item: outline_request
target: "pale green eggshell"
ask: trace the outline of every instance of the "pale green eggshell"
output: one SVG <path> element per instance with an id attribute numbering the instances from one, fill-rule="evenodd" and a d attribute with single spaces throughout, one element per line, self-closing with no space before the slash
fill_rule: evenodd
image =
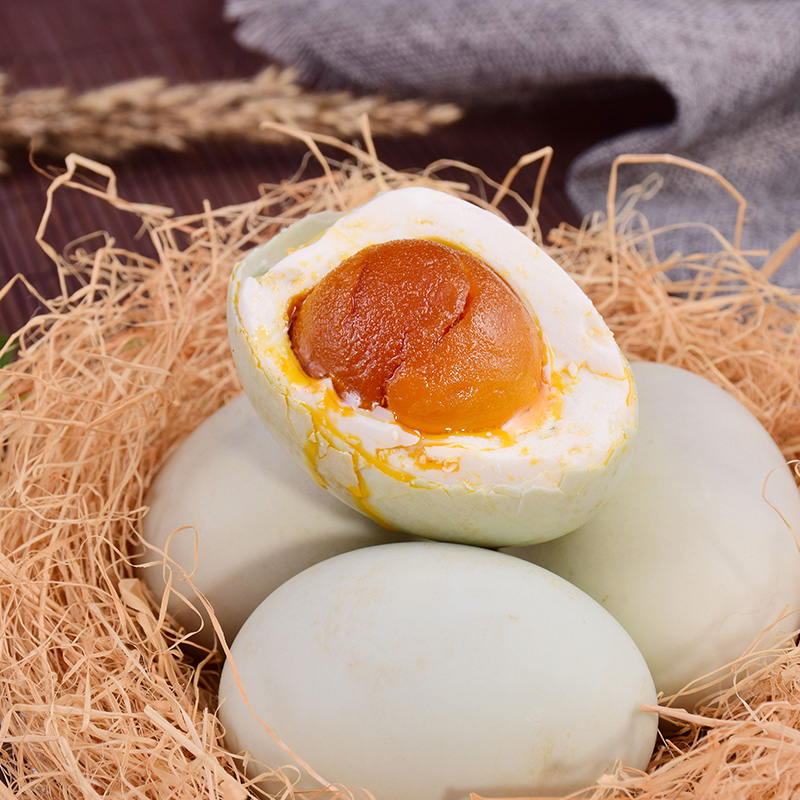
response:
<path id="1" fill-rule="evenodd" d="M 253 712 L 246 707 L 228 661 L 220 682 L 220 713 L 229 749 L 247 752 L 262 765 L 276 768 L 295 763 L 262 727 L 254 713 L 280 737 L 289 750 L 329 782 L 365 788 L 383 800 L 467 800 L 471 791 L 489 797 L 559 795 L 582 788 L 613 768 L 617 761 L 640 770 L 647 766 L 655 740 L 658 715 L 640 708 L 656 699 L 645 661 L 621 626 L 595 602 L 562 579 L 528 563 L 494 551 L 454 544 L 412 542 L 367 548 L 330 559 L 301 573 L 273 593 L 248 619 L 233 644 L 231 656 Z M 321 786 L 306 776 L 296 788 L 312 792 Z M 251 774 L 264 768 L 253 763 Z"/>
<path id="2" fill-rule="evenodd" d="M 228 641 L 232 640 L 247 616 L 273 589 L 303 569 L 330 556 L 356 548 L 391 541 L 398 538 L 364 516 L 339 503 L 299 468 L 266 430 L 245 395 L 240 395 L 215 412 L 187 437 L 167 461 L 149 489 L 145 501 L 149 509 L 143 520 L 143 539 L 163 552 L 187 573 L 191 573 L 194 586 L 209 599 Z M 174 589 L 185 595 L 202 616 L 173 593 L 168 607 L 181 625 L 191 632 L 205 625 L 194 639 L 207 646 L 213 642 L 213 632 L 200 602 L 176 569 Z M 143 578 L 158 598 L 164 594 L 166 571 L 160 563 L 142 569 Z M 149 550 L 144 553 L 143 562 L 154 562 L 159 557 Z"/>
<path id="3" fill-rule="evenodd" d="M 800 554 L 794 537 L 800 535 L 800 493 L 782 454 L 762 425 L 741 403 L 713 383 L 686 370 L 662 364 L 633 363 L 640 413 L 636 450 L 629 469 L 615 496 L 585 525 L 562 539 L 535 546 L 507 550 L 560 574 L 596 599 L 623 624 L 640 648 L 650 666 L 657 689 L 667 695 L 739 658 L 785 610 L 789 613 L 760 644 L 762 650 L 800 626 Z M 677 704 L 693 709 L 706 690 L 682 697 Z M 716 684 L 717 689 L 730 684 L 729 678 Z"/>

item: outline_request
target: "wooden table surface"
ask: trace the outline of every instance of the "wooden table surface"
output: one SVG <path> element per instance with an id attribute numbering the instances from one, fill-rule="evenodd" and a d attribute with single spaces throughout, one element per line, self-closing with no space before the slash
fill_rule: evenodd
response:
<path id="1" fill-rule="evenodd" d="M 0 38 L 0 70 L 6 74 L 6 94 L 33 88 L 62 86 L 80 92 L 139 77 L 162 76 L 175 83 L 252 77 L 267 64 L 264 58 L 239 46 L 222 14 L 222 0 L 73 0 L 4 0 Z M 463 120 L 425 135 L 375 141 L 382 160 L 397 169 L 419 169 L 440 158 L 458 159 L 483 169 L 490 177 L 500 180 L 520 156 L 549 144 L 556 149 L 539 215 L 543 231 L 564 221 L 576 224 L 580 218 L 564 192 L 564 176 L 571 160 L 590 144 L 634 126 L 665 122 L 673 112 L 668 96 L 656 86 L 634 82 L 547 92 L 514 106 L 468 109 Z M 112 165 L 117 175 L 120 194 L 128 200 L 168 205 L 179 215 L 200 210 L 206 198 L 214 206 L 246 202 L 258 196 L 258 183 L 286 180 L 296 172 L 305 154 L 304 147 L 234 143 L 197 146 L 183 155 L 146 149 Z M 12 170 L 0 178 L 0 288 L 16 273 L 22 273 L 47 297 L 58 292 L 53 265 L 33 239 L 43 212 L 49 179 L 29 165 L 29 154 L 21 150 L 6 154 Z M 47 233 L 48 241 L 58 250 L 77 237 L 103 229 L 124 240 L 130 229 L 109 206 L 70 194 L 69 207 L 57 206 Z M 37 309 L 37 301 L 18 285 L 0 303 L 0 332 L 17 330 Z M 532 197 L 536 171 L 530 168 L 514 186 L 527 197 Z M 33 153 L 34 162 L 42 168 L 63 168 L 63 160 Z"/>

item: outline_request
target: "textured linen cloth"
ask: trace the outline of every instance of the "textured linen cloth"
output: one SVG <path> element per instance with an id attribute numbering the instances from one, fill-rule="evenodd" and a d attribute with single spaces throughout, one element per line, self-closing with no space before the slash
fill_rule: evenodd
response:
<path id="1" fill-rule="evenodd" d="M 571 165 L 567 190 L 581 214 L 605 208 L 611 162 L 620 154 L 670 153 L 712 167 L 726 177 L 748 200 L 748 219 L 741 244 L 748 249 L 775 250 L 800 227 L 800 0 L 572 0 L 227 0 L 227 18 L 237 21 L 237 40 L 299 70 L 300 80 L 398 96 L 421 96 L 478 104 L 528 100 L 545 90 L 625 79 L 653 79 L 673 96 L 677 113 L 671 123 L 635 130 L 590 148 Z M 651 227 L 689 222 L 708 223 L 729 239 L 733 237 L 737 204 L 717 181 L 676 167 L 620 166 L 620 188 L 635 184 L 657 170 L 665 183 L 652 198 L 639 204 Z M 673 231 L 659 238 L 661 252 L 714 252 L 720 248 L 708 229 Z M 773 278 L 778 283 L 800 289 L 800 254 L 796 251 Z"/>

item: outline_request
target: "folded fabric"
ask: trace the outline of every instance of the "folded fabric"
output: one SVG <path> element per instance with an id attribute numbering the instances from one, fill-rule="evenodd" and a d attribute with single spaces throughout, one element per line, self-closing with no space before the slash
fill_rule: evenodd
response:
<path id="1" fill-rule="evenodd" d="M 370 0 L 227 0 L 227 16 L 238 21 L 238 41 L 298 70 L 301 80 L 400 96 L 427 96 L 469 104 L 526 100 L 542 90 L 606 80 L 638 78 L 657 80 L 675 99 L 676 114 L 672 123 L 632 131 L 589 149 L 572 164 L 568 180 L 569 196 L 582 214 L 605 208 L 610 165 L 618 154 L 670 153 L 709 166 L 723 175 L 747 198 L 749 206 L 742 244 L 743 248 L 774 251 L 800 228 L 800 4 L 795 0 L 660 0 L 594 0 Z M 663 188 L 640 206 L 652 228 L 698 221 L 733 239 L 737 204 L 715 180 L 682 168 L 651 166 L 620 166 L 620 185 L 634 185 L 656 169 L 664 178 Z M 662 246 L 687 252 L 716 251 L 720 246 L 708 228 L 674 230 L 658 238 Z M 795 251 L 773 278 L 782 285 L 800 288 L 800 252 Z"/>

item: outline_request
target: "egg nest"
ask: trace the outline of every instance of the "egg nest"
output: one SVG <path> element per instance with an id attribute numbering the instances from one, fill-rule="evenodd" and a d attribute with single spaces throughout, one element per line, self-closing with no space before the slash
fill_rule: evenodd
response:
<path id="1" fill-rule="evenodd" d="M 75 158 L 49 189 L 58 213 L 67 210 L 71 192 L 88 192 L 131 214 L 131 221 L 148 233 L 139 254 L 108 243 L 91 253 L 83 242 L 53 257 L 62 277 L 79 275 L 81 288 L 42 303 L 42 312 L 11 337 L 4 351 L 15 356 L 0 373 L 0 542 L 2 653 L 0 724 L 0 796 L 65 798 L 115 796 L 239 798 L 263 795 L 243 776 L 241 758 L 226 750 L 213 708 L 225 642 L 208 653 L 182 640 L 183 632 L 147 594 L 132 563 L 145 547 L 140 535 L 146 490 L 170 453 L 201 421 L 242 390 L 228 347 L 224 300 L 232 266 L 244 253 L 310 212 L 353 209 L 384 189 L 414 185 L 434 186 L 493 210 L 512 206 L 524 232 L 542 243 L 535 209 L 515 193 L 508 180 L 497 184 L 483 178 L 475 191 L 476 171 L 463 164 L 463 180 L 446 180 L 433 169 L 414 174 L 395 172 L 358 147 L 339 143 L 338 162 L 320 159 L 321 175 L 266 187 L 253 202 L 178 218 L 157 207 L 129 203 L 115 194 L 112 172 L 102 165 Z M 591 297 L 629 358 L 668 362 L 706 376 L 740 399 L 763 423 L 789 460 L 800 459 L 800 297 L 770 283 L 780 252 L 762 268 L 721 236 L 711 236 L 715 251 L 657 261 L 657 233 L 649 229 L 635 202 L 653 186 L 633 186 L 579 229 L 564 225 L 548 233 L 545 247 Z M 699 795 L 721 798 L 789 798 L 800 781 L 800 650 L 790 646 L 766 667 L 736 681 L 735 689 L 711 699 L 695 716 L 670 708 L 666 697 L 659 712 L 673 724 L 659 742 L 646 775 L 621 768 L 589 790 L 585 797 L 669 798 Z M 198 607 L 205 599 L 192 593 L 191 575 L 175 575 L 170 588 Z M 664 273 L 670 267 L 685 267 L 690 277 L 671 282 Z M 278 770 L 291 798 L 294 774 Z M 97 173 L 91 182 L 79 177 L 78 169 Z M 752 654 L 729 667 L 738 674 Z M 350 796 L 369 796 L 354 787 Z"/>

